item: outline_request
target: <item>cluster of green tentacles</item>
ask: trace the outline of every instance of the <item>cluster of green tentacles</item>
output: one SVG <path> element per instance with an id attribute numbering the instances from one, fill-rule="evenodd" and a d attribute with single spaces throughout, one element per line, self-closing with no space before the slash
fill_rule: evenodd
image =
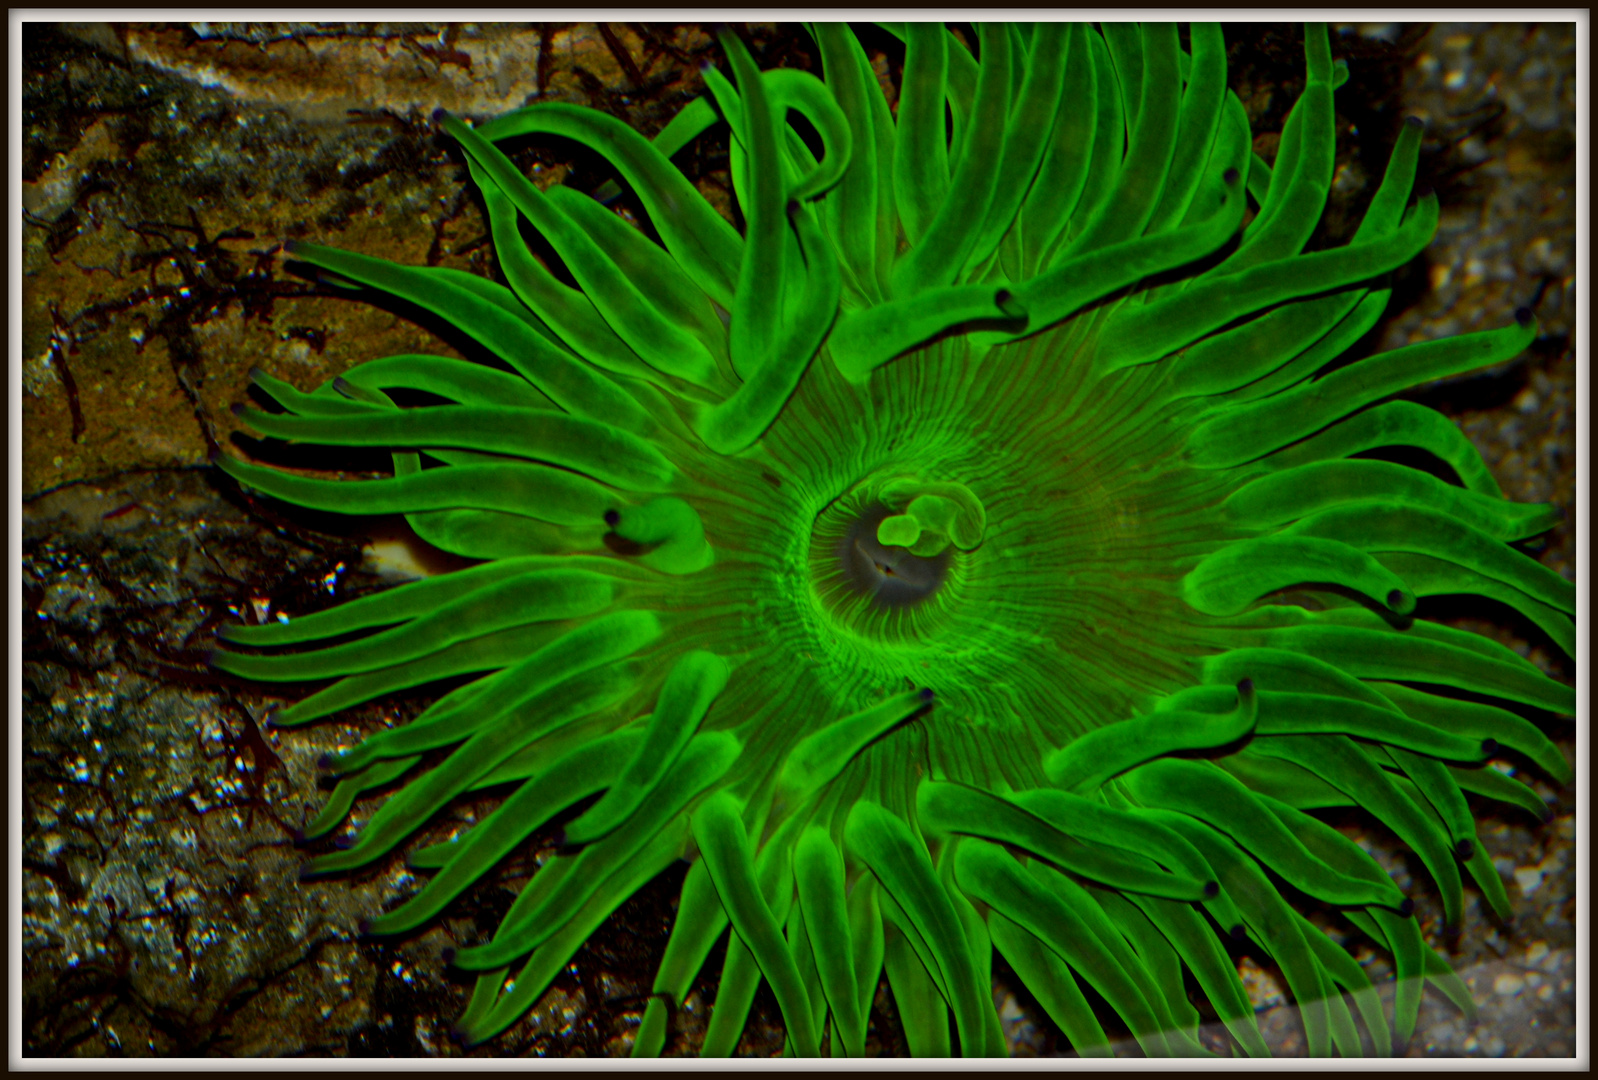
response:
<path id="1" fill-rule="evenodd" d="M 420 928 L 552 821 L 564 829 L 491 938 L 452 954 L 480 979 L 457 1029 L 474 1044 L 511 1026 L 619 903 L 681 858 L 691 863 L 634 1053 L 657 1054 L 716 941 L 728 942 L 703 1052 L 732 1053 L 762 979 L 782 1010 L 790 1052 L 860 1055 L 884 968 L 913 1053 L 1004 1054 L 989 972 L 997 949 L 1081 1054 L 1106 1053 L 1113 1013 L 1149 1055 L 1202 1054 L 1189 978 L 1248 1055 L 1267 1053 L 1225 939 L 1270 957 L 1301 1007 L 1311 1053 L 1386 1053 L 1412 1036 L 1424 982 L 1471 1010 L 1464 984 L 1424 941 L 1410 902 L 1362 848 L 1308 810 L 1360 806 L 1416 852 L 1457 924 L 1467 872 L 1492 910 L 1509 918 L 1505 887 L 1475 833 L 1467 792 L 1545 813 L 1533 791 L 1486 761 L 1508 751 L 1563 783 L 1568 764 L 1530 716 L 1573 712 L 1573 691 L 1490 639 L 1415 616 L 1419 597 L 1463 593 L 1507 603 L 1571 653 L 1574 586 L 1512 545 L 1551 527 L 1551 509 L 1508 502 L 1455 424 L 1395 393 L 1516 356 L 1535 336 L 1534 320 L 1342 363 L 1388 303 L 1387 275 L 1423 250 L 1439 220 L 1434 196 L 1412 197 L 1421 125 L 1409 123 L 1350 243 L 1305 253 L 1333 177 L 1335 65 L 1324 25 L 1307 30 L 1308 85 L 1288 118 L 1272 168 L 1255 156 L 1218 27 L 1111 24 L 980 25 L 975 50 L 938 25 L 888 26 L 905 43 L 904 82 L 893 110 L 856 35 L 837 23 L 813 26 L 824 74 L 758 69 L 736 36 L 722 35 L 731 69 L 651 141 L 607 114 L 541 103 L 475 127 L 445 115 L 483 201 L 505 284 L 449 268 L 413 268 L 306 243 L 288 249 L 336 285 L 382 291 L 443 318 L 482 347 L 478 361 L 407 355 L 368 361 L 309 394 L 257 371 L 254 383 L 280 410 L 242 412 L 259 433 L 294 442 L 391 449 L 391 479 L 319 480 L 226 457 L 219 464 L 246 487 L 299 505 L 351 514 L 403 514 L 421 538 L 479 563 L 281 624 L 227 627 L 215 664 L 251 680 L 332 681 L 274 716 L 283 728 L 438 679 L 459 683 L 414 719 L 326 761 L 338 784 L 306 837 L 331 834 L 362 794 L 405 777 L 347 848 L 313 858 L 316 875 L 372 864 L 467 791 L 516 784 L 494 813 L 409 860 L 434 876 L 369 930 L 387 936 Z M 635 195 L 643 229 L 585 193 L 533 185 L 495 144 L 533 134 L 573 138 L 606 158 Z M 727 123 L 741 235 L 668 160 L 701 133 Z M 1359 964 L 1282 894 L 1286 887 L 1340 915 L 1394 959 L 1398 983 L 1390 1015 Z M 532 255 L 523 224 L 541 234 L 555 258 Z"/>

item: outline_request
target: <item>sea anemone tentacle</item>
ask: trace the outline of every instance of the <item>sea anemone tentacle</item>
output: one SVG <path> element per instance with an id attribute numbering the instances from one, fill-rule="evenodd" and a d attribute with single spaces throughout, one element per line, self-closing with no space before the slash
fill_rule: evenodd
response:
<path id="1" fill-rule="evenodd" d="M 367 933 L 382 935 L 405 932 L 428 921 L 500 859 L 558 812 L 588 796 L 607 789 L 619 774 L 624 755 L 642 745 L 642 734 L 631 728 L 587 743 L 561 759 L 545 773 L 524 784 L 485 819 L 426 862 L 439 862 L 438 872 L 421 892 L 401 906 L 370 922 Z"/>

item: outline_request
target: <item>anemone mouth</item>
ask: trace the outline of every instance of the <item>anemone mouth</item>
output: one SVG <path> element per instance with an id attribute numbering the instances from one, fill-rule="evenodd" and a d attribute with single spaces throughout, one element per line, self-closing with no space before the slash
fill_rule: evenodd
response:
<path id="1" fill-rule="evenodd" d="M 812 522 L 808 560 L 812 594 L 834 625 L 842 631 L 870 639 L 930 641 L 958 615 L 987 521 L 981 504 L 965 485 L 949 482 L 926 482 L 914 477 L 878 477 L 856 485 L 821 508 Z"/>
<path id="2" fill-rule="evenodd" d="M 836 547 L 836 556 L 844 581 L 878 608 L 890 610 L 917 606 L 935 597 L 949 574 L 953 553 L 949 547 L 926 557 L 915 554 L 910 548 L 882 543 L 878 537 L 879 525 L 894 514 L 889 507 L 877 502 L 855 517 Z"/>

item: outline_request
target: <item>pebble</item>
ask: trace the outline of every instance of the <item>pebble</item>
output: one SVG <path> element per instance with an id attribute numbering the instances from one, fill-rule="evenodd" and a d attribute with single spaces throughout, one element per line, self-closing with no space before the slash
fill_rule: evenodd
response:
<path id="1" fill-rule="evenodd" d="M 1525 980 L 1522 976 L 1511 973 L 1504 973 L 1497 976 L 1494 983 L 1494 992 L 1498 995 L 1504 997 L 1511 997 L 1516 996 L 1522 992 L 1525 986 Z"/>

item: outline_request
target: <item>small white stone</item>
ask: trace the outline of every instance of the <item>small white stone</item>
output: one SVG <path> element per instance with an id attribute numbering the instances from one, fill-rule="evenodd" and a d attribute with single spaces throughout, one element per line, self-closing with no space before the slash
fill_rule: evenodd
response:
<path id="1" fill-rule="evenodd" d="M 1522 976 L 1512 973 L 1501 973 L 1494 981 L 1494 992 L 1499 996 L 1511 997 L 1519 995 L 1525 987 L 1525 981 Z"/>

